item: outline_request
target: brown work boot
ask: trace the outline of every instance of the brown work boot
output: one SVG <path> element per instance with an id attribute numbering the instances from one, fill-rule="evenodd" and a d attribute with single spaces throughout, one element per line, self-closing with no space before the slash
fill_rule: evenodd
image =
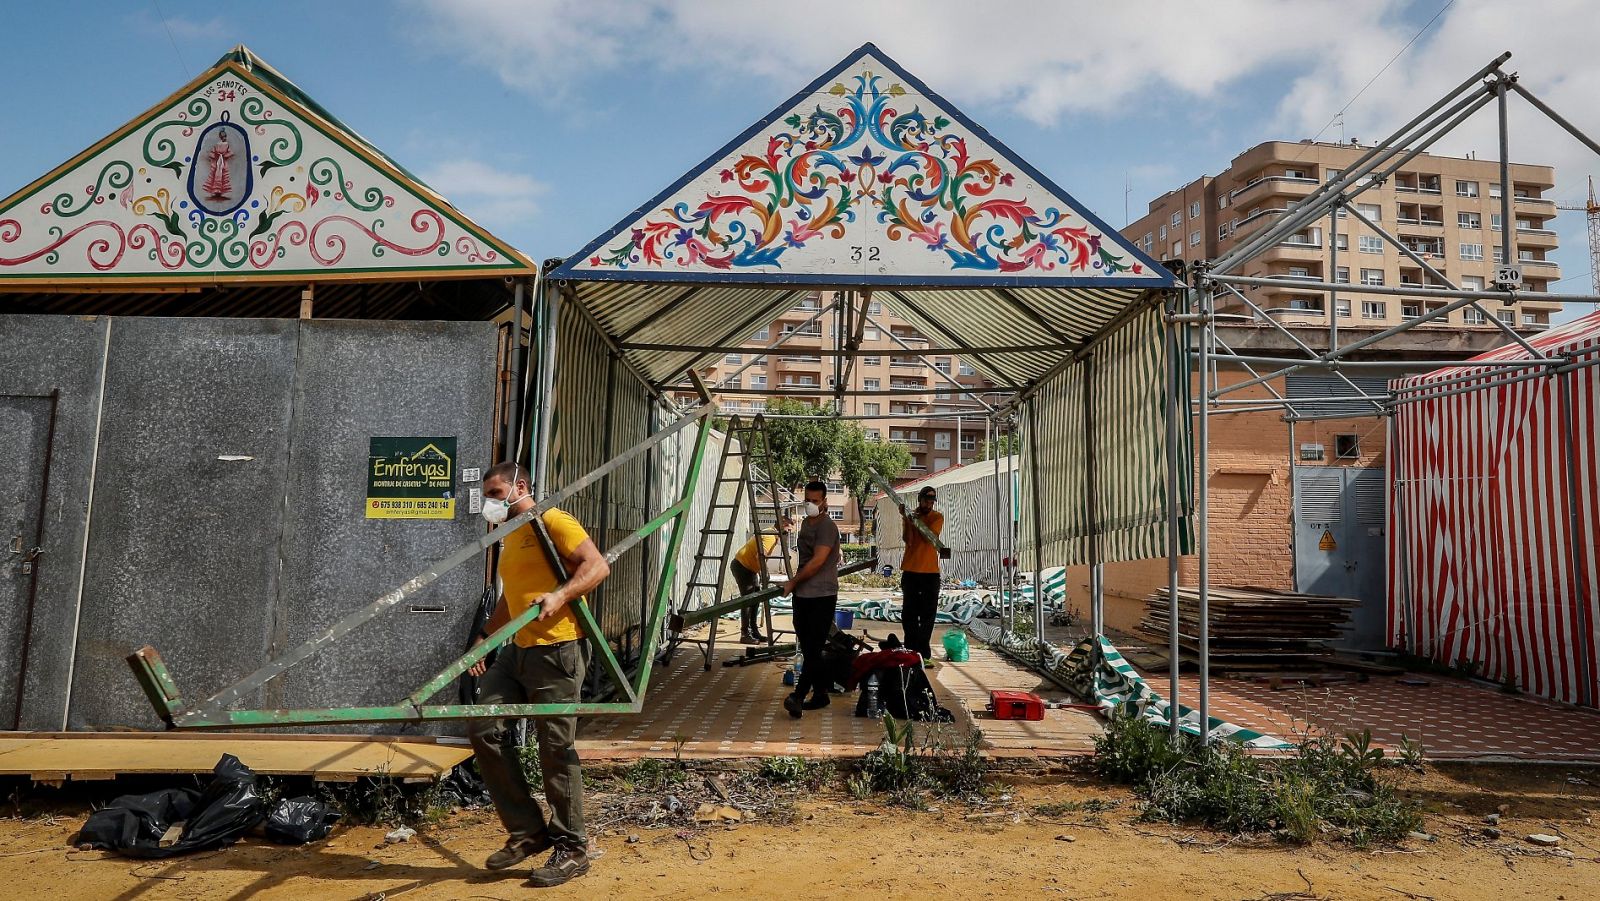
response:
<path id="1" fill-rule="evenodd" d="M 485 862 L 485 868 L 492 870 L 503 870 L 511 867 L 534 855 L 552 847 L 552 841 L 546 834 L 535 838 L 518 841 L 508 841 L 505 847 L 491 854 Z"/>
<path id="2" fill-rule="evenodd" d="M 590 867 L 590 861 L 586 853 L 581 850 L 576 851 L 557 846 L 544 866 L 532 870 L 526 884 L 532 887 L 552 887 L 562 884 L 587 873 Z"/>

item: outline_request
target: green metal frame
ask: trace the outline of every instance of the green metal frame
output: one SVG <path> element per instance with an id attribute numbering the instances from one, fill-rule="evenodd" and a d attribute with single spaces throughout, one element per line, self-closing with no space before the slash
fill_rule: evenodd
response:
<path id="1" fill-rule="evenodd" d="M 467 546 L 340 622 L 323 634 L 290 652 L 203 703 L 190 708 L 157 650 L 146 645 L 126 658 L 140 686 L 169 728 L 195 730 L 393 722 L 408 722 L 638 713 L 642 709 L 664 616 L 671 595 L 690 508 L 694 498 L 713 421 L 714 406 L 708 403 L 688 413 L 682 420 L 627 451 Z M 336 639 L 467 560 L 527 522 L 543 523 L 535 518 L 589 484 L 698 419 L 699 430 L 680 499 L 607 552 L 608 563 L 669 524 L 673 525 L 644 636 L 639 669 L 630 682 L 583 598 L 571 603 L 601 664 L 625 697 L 624 701 L 477 705 L 432 705 L 425 703 L 539 615 L 540 607 L 530 607 L 438 673 L 404 700 L 389 706 L 303 709 L 230 710 L 223 706 L 273 678 Z"/>

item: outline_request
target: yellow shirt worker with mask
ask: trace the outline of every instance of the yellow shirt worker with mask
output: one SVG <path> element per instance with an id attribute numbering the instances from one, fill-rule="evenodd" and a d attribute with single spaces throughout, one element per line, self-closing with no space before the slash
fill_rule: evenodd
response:
<path id="1" fill-rule="evenodd" d="M 580 700 L 586 665 L 586 643 L 573 605 L 610 575 L 610 566 L 577 519 L 553 507 L 539 517 L 568 576 L 564 584 L 533 520 L 504 536 L 498 569 L 503 593 L 479 641 L 536 605 L 541 612 L 515 633 L 511 642 L 499 648 L 493 666 L 475 665 L 468 673 L 479 678 L 478 704 L 572 704 Z M 544 850 L 553 849 L 547 862 L 530 873 L 528 886 L 552 887 L 588 872 L 590 866 L 583 812 L 581 767 L 575 747 L 576 716 L 536 717 L 535 726 L 548 820 L 529 790 L 516 744 L 513 719 L 473 720 L 467 729 L 482 776 L 509 837 L 505 846 L 488 857 L 487 868 L 504 870 Z M 535 508 L 526 471 L 509 461 L 490 468 L 483 478 L 484 518 L 495 526 Z"/>

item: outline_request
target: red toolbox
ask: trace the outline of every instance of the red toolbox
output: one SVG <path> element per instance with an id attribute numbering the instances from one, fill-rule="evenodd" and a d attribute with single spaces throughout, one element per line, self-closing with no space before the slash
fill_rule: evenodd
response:
<path id="1" fill-rule="evenodd" d="M 1044 720 L 1045 706 L 1042 698 L 1032 692 L 995 690 L 991 692 L 990 703 L 990 712 L 998 719 L 1009 719 L 1035 721 Z"/>

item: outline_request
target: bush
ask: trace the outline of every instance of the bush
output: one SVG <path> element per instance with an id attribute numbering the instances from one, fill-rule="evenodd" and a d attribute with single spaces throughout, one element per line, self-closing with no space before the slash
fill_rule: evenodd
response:
<path id="1" fill-rule="evenodd" d="M 846 783 L 852 794 L 862 789 L 888 794 L 893 803 L 917 809 L 924 807 L 924 796 L 930 793 L 953 796 L 969 796 L 983 792 L 990 765 L 982 753 L 982 732 L 974 727 L 964 732 L 958 747 L 950 741 L 952 729 L 945 724 L 901 722 L 884 715 L 885 741 L 864 757 L 858 776 L 864 781 L 859 784 L 854 776 Z"/>
<path id="2" fill-rule="evenodd" d="M 1185 735 L 1174 748 L 1166 729 L 1119 710 L 1096 743 L 1095 768 L 1107 778 L 1134 786 L 1142 802 L 1144 818 L 1176 823 L 1198 823 L 1232 833 L 1273 832 L 1286 841 L 1306 844 L 1327 833 L 1359 846 L 1400 840 L 1421 826 L 1421 814 L 1378 775 L 1389 762 L 1382 749 L 1372 747 L 1370 732 L 1350 733 L 1341 739 L 1308 736 L 1288 759 L 1253 758 L 1239 745 L 1221 740 L 1203 748 L 1195 738 Z M 1420 751 L 1407 741 L 1404 756 L 1420 759 Z"/>
<path id="3" fill-rule="evenodd" d="M 806 779 L 808 774 L 808 763 L 803 759 L 791 755 L 762 759 L 759 768 L 759 775 L 770 784 L 792 784 Z"/>

